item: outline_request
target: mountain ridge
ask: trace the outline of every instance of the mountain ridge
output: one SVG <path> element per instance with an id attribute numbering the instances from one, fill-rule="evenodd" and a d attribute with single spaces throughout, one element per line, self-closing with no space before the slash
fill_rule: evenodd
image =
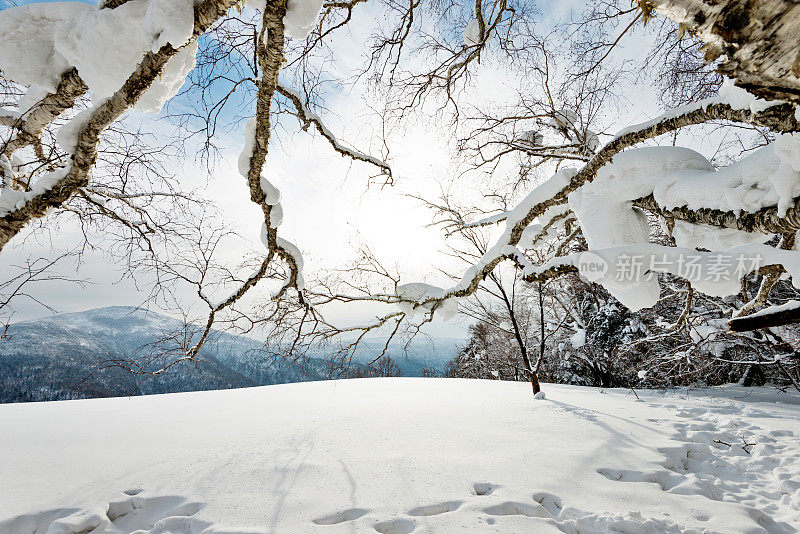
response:
<path id="1" fill-rule="evenodd" d="M 325 379 L 329 378 L 323 349 L 312 351 L 300 361 L 289 361 L 264 355 L 262 342 L 246 336 L 215 331 L 193 362 L 173 366 L 157 376 L 136 375 L 123 368 L 124 361 L 152 372 L 169 364 L 168 357 L 152 357 L 147 349 L 162 337 L 185 327 L 182 321 L 136 306 L 110 306 L 16 322 L 9 326 L 7 339 L 0 340 L 0 403 L 143 395 L 174 392 L 237 388 Z M 391 343 L 387 353 L 395 362 L 405 376 L 420 376 L 424 368 L 434 368 L 441 372 L 458 347 L 458 339 L 434 338 L 417 341 L 406 347 L 400 342 Z M 379 354 L 385 340 L 368 339 L 352 358 L 355 364 L 365 364 Z"/>

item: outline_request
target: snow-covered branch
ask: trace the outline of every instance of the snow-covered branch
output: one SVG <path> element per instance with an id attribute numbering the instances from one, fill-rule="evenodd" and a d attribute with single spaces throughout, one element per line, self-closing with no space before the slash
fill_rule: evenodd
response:
<path id="1" fill-rule="evenodd" d="M 800 301 L 790 301 L 781 305 L 773 306 L 764 309 L 747 316 L 733 318 L 727 323 L 732 332 L 744 332 L 757 329 L 772 327 L 800 322 Z"/>
<path id="2" fill-rule="evenodd" d="M 125 4 L 113 10 L 97 10 L 88 5 L 77 9 L 89 10 L 75 21 L 91 34 L 90 29 L 97 29 L 102 37 L 102 31 L 115 31 L 101 25 L 94 27 L 101 21 L 105 11 L 112 13 L 136 26 L 136 20 L 129 20 L 137 14 L 141 24 L 148 24 L 159 30 L 157 35 L 143 38 L 134 33 L 131 40 L 119 38 L 100 47 L 79 38 L 74 42 L 61 43 L 62 49 L 69 56 L 67 51 L 87 46 L 94 48 L 92 55 L 125 64 L 115 54 L 130 60 L 132 54 L 134 71 L 120 70 L 119 64 L 114 71 L 107 70 L 104 62 L 81 56 L 88 68 L 81 78 L 97 99 L 106 92 L 108 96 L 91 108 L 87 115 L 82 116 L 74 141 L 74 146 L 68 166 L 42 176 L 22 195 L 12 195 L 13 204 L 3 199 L 0 205 L 0 250 L 30 221 L 41 217 L 50 209 L 59 207 L 81 188 L 88 186 L 90 171 L 97 158 L 97 145 L 101 134 L 144 96 L 157 80 L 168 85 L 170 80 L 164 78 L 165 69 L 172 58 L 188 52 L 192 58 L 196 47 L 196 38 L 227 12 L 235 0 L 205 0 L 197 5 L 185 2 L 173 17 L 164 18 L 158 10 L 148 16 L 148 12 L 128 12 L 138 8 L 135 4 Z M 57 57 L 66 64 L 66 71 L 71 70 L 66 57 L 56 50 L 56 45 L 45 40 L 53 35 L 39 36 L 38 45 L 45 48 L 38 53 L 46 58 Z M 61 105 L 69 104 L 68 98 L 57 91 L 51 100 L 61 101 L 58 107 L 38 108 L 45 117 L 64 110 Z M 157 94 L 149 93 L 148 106 L 169 97 L 171 91 L 179 89 L 172 82 L 172 87 L 166 86 L 158 89 Z M 12 24 L 11 15 L 25 17 L 32 16 L 26 9 L 36 10 L 37 5 L 13 8 L 20 11 L 10 14 L 6 11 L 1 22 Z M 41 80 L 28 72 L 22 70 L 15 81 L 46 86 L 47 80 Z M 4 62 L 24 64 L 15 54 L 22 53 L 20 49 L 11 47 L 1 55 Z M 73 93 L 84 93 L 77 77 L 68 77 L 67 82 Z M 182 60 L 178 66 L 173 63 L 169 67 L 185 71 L 186 66 Z M 107 89 L 116 81 L 122 84 L 117 89 Z M 2 196 L 8 195 L 11 190 L 7 184 Z M 4 71 L 14 79 L 14 70 L 10 74 L 4 63 Z M 77 13 L 64 14 L 66 21 Z M 52 76 L 51 72 L 44 71 L 44 76 Z M 188 17 L 176 16 L 180 12 Z M 142 49 L 136 50 L 137 43 Z M 32 54 L 32 60 L 38 59 Z"/>
<path id="3" fill-rule="evenodd" d="M 679 114 L 669 113 L 658 119 L 624 131 L 599 150 L 590 161 L 579 170 L 563 169 L 537 187 L 513 210 L 506 214 L 506 228 L 504 233 L 476 264 L 466 271 L 459 283 L 437 295 L 426 295 L 419 300 L 420 305 L 429 306 L 446 299 L 468 296 L 474 292 L 482 280 L 506 257 L 507 246 L 515 247 L 522 241 L 524 233 L 537 218 L 544 216 L 549 209 L 568 202 L 573 210 L 583 197 L 584 215 L 602 204 L 586 204 L 587 197 L 579 195 L 581 188 L 593 182 L 603 168 L 611 163 L 623 150 L 641 142 L 690 125 L 703 123 L 712 120 L 722 120 L 766 126 L 777 132 L 792 132 L 800 130 L 793 105 L 780 103 L 762 103 L 750 97 L 738 95 L 728 103 L 710 101 L 690 108 Z M 612 191 L 605 189 L 598 192 L 598 199 L 607 203 L 629 203 L 651 193 L 656 184 L 649 178 L 651 186 L 644 185 L 643 194 L 633 194 L 632 198 L 619 198 L 615 193 L 621 187 L 627 195 L 638 186 L 645 173 L 635 171 Z M 775 194 L 772 208 L 779 216 L 779 224 L 786 227 L 786 231 L 800 229 L 800 220 L 795 219 L 793 208 L 788 208 L 786 198 L 781 203 Z M 669 157 L 678 159 L 670 164 L 663 159 L 656 158 L 655 165 L 664 165 L 662 172 L 674 168 L 683 168 L 700 155 L 695 153 L 683 155 L 669 151 Z M 592 220 L 603 224 L 592 229 L 599 237 L 607 226 L 624 225 L 623 221 L 607 220 L 600 217 Z M 628 158 L 634 166 L 647 163 L 653 164 L 653 160 L 643 155 L 637 159 L 632 150 Z M 613 242 L 600 246 L 606 246 L 647 241 L 647 233 L 641 236 L 637 234 L 633 241 Z M 608 171 L 603 185 L 615 184 L 617 171 Z M 710 165 L 698 161 L 688 167 L 711 172 Z M 787 197 L 796 198 L 800 192 L 784 191 Z M 579 222 L 585 232 L 588 226 L 578 213 Z M 663 202 L 652 208 L 657 212 L 661 211 Z M 668 210 L 680 213 L 676 206 L 667 206 Z M 758 223 L 767 224 L 765 217 Z"/>
<path id="4" fill-rule="evenodd" d="M 335 151 L 342 155 L 353 159 L 371 164 L 379 168 L 382 174 L 387 175 L 387 181 L 391 183 L 392 177 L 391 167 L 385 161 L 344 145 L 330 130 L 324 123 L 321 118 L 307 107 L 301 94 L 294 90 L 278 82 L 277 91 L 291 101 L 297 113 L 298 118 L 306 127 L 312 123 L 319 133 L 328 141 Z"/>

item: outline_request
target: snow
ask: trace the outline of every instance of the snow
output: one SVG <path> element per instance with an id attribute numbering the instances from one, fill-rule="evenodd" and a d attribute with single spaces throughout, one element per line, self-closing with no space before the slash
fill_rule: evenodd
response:
<path id="1" fill-rule="evenodd" d="M 692 149 L 667 146 L 645 147 L 628 150 L 616 155 L 613 161 L 600 169 L 593 180 L 568 195 L 569 208 L 578 218 L 590 251 L 610 251 L 603 260 L 613 267 L 623 255 L 644 253 L 647 261 L 653 261 L 655 252 L 647 247 L 651 230 L 644 213 L 632 205 L 633 200 L 651 195 L 665 210 L 687 205 L 691 209 L 711 208 L 726 211 L 756 211 L 764 207 L 777 205 L 781 215 L 800 193 L 800 144 L 800 136 L 782 135 L 775 142 L 759 149 L 734 164 L 716 171 L 705 157 Z M 572 264 L 580 268 L 578 257 L 557 260 L 538 270 L 528 263 L 516 247 L 510 246 L 511 230 L 536 205 L 553 197 L 569 184 L 576 170 L 566 167 L 538 186 L 511 211 L 493 216 L 477 223 L 498 221 L 505 217 L 506 230 L 478 262 L 467 270 L 459 283 L 442 295 L 466 289 L 482 268 L 501 256 L 515 257 L 523 264 L 527 275 L 558 264 Z M 680 255 L 693 254 L 689 247 L 731 251 L 738 245 L 766 243 L 770 236 L 679 222 L 675 234 L 679 248 L 665 253 L 677 264 Z M 634 280 L 614 280 L 613 271 L 598 281 L 629 308 L 635 310 L 654 305 L 660 294 L 657 276 L 644 276 Z M 548 222 L 566 208 L 558 205 L 548 208 L 545 214 L 525 229 L 518 245 L 528 249 L 539 238 Z M 739 290 L 734 286 L 742 276 L 724 279 L 694 281 L 698 290 L 713 296 L 731 295 Z M 703 269 L 708 269 L 718 258 L 714 256 L 702 256 Z M 764 256 L 774 256 L 766 246 L 758 252 Z M 798 262 L 796 255 L 781 257 L 787 262 Z M 561 119 L 573 120 L 564 110 L 558 114 Z M 628 249 L 624 247 L 643 243 L 644 249 Z M 588 277 L 593 273 L 581 272 Z"/>
<path id="2" fill-rule="evenodd" d="M 598 134 L 590 130 L 586 130 L 585 140 L 586 138 L 585 144 L 588 149 L 593 152 L 596 151 L 600 143 Z"/>
<path id="3" fill-rule="evenodd" d="M 74 154 L 77 147 L 79 133 L 91 118 L 96 109 L 90 108 L 78 113 L 56 132 L 56 139 L 59 145 L 64 150 L 68 153 Z"/>
<path id="4" fill-rule="evenodd" d="M 194 23 L 193 4 L 192 0 L 150 0 L 126 3 L 115 9 L 87 10 L 79 17 L 58 27 L 55 40 L 55 48 L 69 63 L 77 68 L 79 74 L 91 89 L 94 102 L 99 102 L 113 95 L 141 62 L 145 52 L 156 51 L 165 44 L 169 43 L 176 48 L 186 44 L 191 38 Z M 187 48 L 171 59 L 165 68 L 164 75 L 155 81 L 152 88 L 141 97 L 136 107 L 145 111 L 159 111 L 167 99 L 177 92 L 194 64 L 196 46 Z"/>
<path id="5" fill-rule="evenodd" d="M 277 228 L 281 225 L 283 221 L 284 215 L 283 209 L 280 203 L 275 203 L 272 207 L 270 211 L 270 228 Z"/>
<path id="6" fill-rule="evenodd" d="M 179 92 L 189 74 L 194 68 L 196 64 L 196 56 L 199 45 L 198 41 L 192 41 L 179 50 L 166 64 L 159 76 L 136 102 L 135 109 L 146 112 L 156 113 L 160 111 L 166 103 Z"/>
<path id="7" fill-rule="evenodd" d="M 545 232 L 545 227 L 551 222 L 554 217 L 563 215 L 570 210 L 565 204 L 553 205 L 545 211 L 542 216 L 536 219 L 528 226 L 524 229 L 518 245 L 523 249 L 528 249 L 533 248 L 536 243 L 544 239 L 556 237 L 558 232 L 558 226 L 554 225 L 550 225 Z"/>
<path id="8" fill-rule="evenodd" d="M 573 265 L 579 268 L 582 275 L 601 284 L 630 309 L 637 310 L 654 305 L 661 293 L 657 276 L 648 272 L 646 265 L 653 262 L 658 252 L 674 263 L 696 256 L 694 248 L 726 251 L 721 255 L 700 255 L 700 269 L 705 273 L 720 272 L 720 260 L 737 263 L 731 252 L 739 246 L 760 245 L 769 240 L 770 235 L 715 228 L 707 225 L 676 222 L 673 232 L 678 248 L 671 251 L 649 248 L 650 226 L 646 215 L 632 204 L 634 200 L 651 195 L 664 210 L 686 207 L 693 210 L 712 209 L 733 213 L 754 212 L 774 206 L 782 218 L 800 195 L 800 135 L 782 134 L 773 142 L 754 151 L 732 165 L 716 170 L 704 156 L 688 148 L 665 146 L 633 148 L 615 155 L 613 161 L 600 168 L 593 180 L 568 194 L 568 207 L 577 216 L 590 252 L 605 251 L 599 259 L 610 266 L 617 266 L 622 257 L 643 253 L 644 275 L 632 280 L 615 280 L 613 270 L 598 278 L 584 268 L 597 262 L 581 262 L 578 255 L 554 260 L 539 268 L 532 265 L 519 250 L 529 248 L 539 239 L 553 237 L 542 233 L 547 223 L 564 210 L 564 206 L 552 206 L 537 220 L 525 228 L 517 246 L 511 245 L 512 229 L 536 206 L 557 196 L 570 182 L 576 171 L 566 167 L 538 186 L 511 211 L 493 215 L 469 225 L 477 226 L 506 220 L 506 229 L 496 242 L 463 276 L 460 282 L 441 295 L 446 295 L 467 290 L 476 276 L 489 264 L 501 257 L 515 258 L 527 275 L 537 274 L 551 267 Z M 736 285 L 746 270 L 733 277 L 731 269 L 725 269 L 725 279 L 708 277 L 703 280 L 691 280 L 699 291 L 714 296 L 726 296 L 738 292 Z M 730 102 L 732 106 L 760 111 L 774 105 L 742 93 L 738 88 L 726 86 L 721 96 L 703 104 Z M 800 257 L 794 250 L 776 254 L 773 248 L 748 249 L 795 272 Z M 572 125 L 577 118 L 570 110 L 560 110 L 555 115 L 564 124 Z M 661 117 L 652 123 L 689 110 L 685 109 Z M 676 269 L 664 271 L 683 277 Z M 631 131 L 648 127 L 644 124 L 625 131 Z"/>
<path id="9" fill-rule="evenodd" d="M 530 130 L 522 133 L 519 140 L 525 142 L 533 146 L 541 146 L 544 141 L 544 137 L 542 133 L 536 130 Z"/>
<path id="10" fill-rule="evenodd" d="M 576 214 L 590 251 L 614 249 L 612 260 L 633 252 L 625 246 L 649 243 L 650 226 L 644 213 L 632 205 L 634 200 L 652 195 L 657 203 L 666 210 L 684 207 L 694 210 L 711 209 L 737 213 L 758 211 L 767 207 L 775 207 L 782 218 L 800 195 L 800 135 L 782 133 L 774 142 L 756 150 L 732 165 L 716 170 L 704 156 L 691 149 L 667 146 L 634 148 L 615 155 L 612 162 L 602 167 L 593 179 L 568 195 L 569 208 Z M 549 267 L 570 264 L 580 267 L 579 258 L 555 260 L 538 269 L 531 265 L 511 242 L 511 231 L 518 222 L 524 219 L 533 207 L 554 197 L 567 186 L 576 171 L 566 167 L 537 187 L 511 211 L 494 215 L 466 226 L 478 226 L 506 220 L 506 230 L 482 258 L 466 271 L 459 283 L 443 295 L 467 290 L 476 276 L 489 264 L 503 256 L 516 258 L 528 275 L 540 272 Z M 737 245 L 762 244 L 771 236 L 682 222 L 676 225 L 674 236 L 680 248 L 732 249 Z M 727 104 L 735 108 L 759 112 L 779 103 L 763 101 L 736 87 L 728 79 L 718 96 L 672 110 L 651 121 L 629 127 L 618 133 L 617 137 L 648 128 L 664 120 L 715 104 Z M 651 306 L 657 301 L 660 291 L 657 276 L 644 276 L 632 281 L 616 282 L 608 276 L 599 281 L 616 297 L 633 310 Z M 542 218 L 526 228 L 518 244 L 522 248 L 529 248 L 539 237 L 548 238 L 541 232 L 557 211 L 551 206 Z M 578 117 L 572 110 L 563 109 L 555 112 L 549 124 L 556 128 L 565 127 L 574 128 Z M 729 295 L 732 280 L 721 283 L 701 281 L 698 287 L 700 291 L 717 296 Z M 600 143 L 594 132 L 586 131 L 586 143 L 590 148 Z M 786 256 L 785 260 L 795 264 L 799 258 Z M 713 258 L 703 257 L 706 267 Z M 587 277 L 593 273 L 580 272 Z"/>
<path id="11" fill-rule="evenodd" d="M 280 204 L 281 193 L 279 189 L 274 185 L 262 174 L 260 178 L 260 186 L 265 195 L 265 203 L 273 207 L 270 213 L 270 224 L 272 228 L 277 228 L 281 223 L 283 219 L 283 210 Z M 243 136 L 244 138 L 244 145 L 238 160 L 238 168 L 241 175 L 246 179 L 248 178 L 250 162 L 255 144 L 256 118 L 252 117 L 245 125 Z"/>
<path id="12" fill-rule="evenodd" d="M 0 69 L 5 76 L 21 84 L 37 86 L 48 92 L 55 92 L 63 72 L 69 69 L 70 63 L 63 55 L 54 50 L 54 37 L 56 30 L 68 21 L 79 19 L 82 15 L 97 10 L 93 6 L 82 3 L 62 2 L 58 3 L 40 3 L 4 9 L 0 17 L 0 41 L 3 45 L 0 49 Z"/>
<path id="13" fill-rule="evenodd" d="M 570 337 L 570 341 L 573 348 L 579 348 L 584 346 L 586 342 L 586 329 L 579 329 Z"/>
<path id="14" fill-rule="evenodd" d="M 386 162 L 350 147 L 341 142 L 337 137 L 325 124 L 321 117 L 311 110 L 308 106 L 304 104 L 305 98 L 302 94 L 291 88 L 281 85 L 281 91 L 290 93 L 293 97 L 292 105 L 298 105 L 302 108 L 297 111 L 302 111 L 306 120 L 314 123 L 321 134 L 328 140 L 335 150 L 348 154 L 352 157 L 370 163 L 386 170 L 389 170 Z"/>
<path id="15" fill-rule="evenodd" d="M 260 186 L 265 195 L 265 203 L 271 206 L 269 221 L 270 228 L 277 228 L 283 223 L 284 213 L 280 200 L 281 196 L 280 190 L 269 181 L 265 176 L 260 175 Z M 247 179 L 249 174 L 250 162 L 255 144 L 256 119 L 252 117 L 245 125 L 244 132 L 244 146 L 237 161 L 240 174 Z M 286 251 L 294 260 L 298 268 L 297 285 L 298 290 L 302 290 L 306 284 L 303 275 L 303 258 L 299 249 L 291 242 L 278 236 L 277 245 Z M 263 223 L 260 235 L 261 240 L 265 247 L 269 248 L 267 226 Z"/>
<path id="16" fill-rule="evenodd" d="M 279 205 L 281 194 L 278 188 L 273 185 L 267 178 L 262 175 L 260 178 L 260 184 L 261 188 L 265 195 L 265 203 L 269 205 L 274 206 Z"/>
<path id="17" fill-rule="evenodd" d="M 15 210 L 21 209 L 27 202 L 51 189 L 69 174 L 71 167 L 67 166 L 41 175 L 34 183 L 30 191 L 22 191 L 11 189 L 10 184 L 5 184 L 0 192 L 0 218 Z"/>
<path id="18" fill-rule="evenodd" d="M 526 266 L 526 271 L 534 268 L 517 247 L 509 244 L 514 227 L 525 218 L 532 207 L 549 199 L 567 186 L 577 171 L 571 167 L 565 167 L 537 186 L 512 210 L 491 216 L 468 226 L 476 226 L 505 220 L 505 231 L 476 263 L 466 270 L 460 281 L 454 286 L 446 290 L 425 284 L 417 283 L 398 286 L 398 296 L 419 302 L 429 298 L 446 298 L 435 312 L 446 319 L 453 316 L 457 311 L 457 304 L 451 294 L 455 292 L 464 291 L 469 287 L 475 277 L 485 266 L 499 258 L 510 256 L 517 258 L 519 262 Z M 554 205 L 547 209 L 541 218 L 524 229 L 519 246 L 532 244 L 552 217 L 564 211 L 564 206 Z M 415 307 L 407 303 L 398 303 L 402 311 L 412 314 L 432 309 L 433 303 Z M 426 287 L 430 291 L 416 298 L 417 289 Z M 409 292 L 407 297 L 401 293 L 401 287 L 403 292 Z"/>
<path id="19" fill-rule="evenodd" d="M 73 66 L 91 90 L 93 103 L 101 102 L 114 94 L 134 71 L 146 52 L 156 50 L 168 43 L 177 49 L 190 41 L 194 27 L 193 0 L 139 0 L 126 3 L 115 9 L 102 9 L 82 3 L 57 3 L 24 5 L 3 10 L 0 20 L 0 36 L 5 44 L 0 50 L 0 70 L 16 82 L 54 92 L 62 73 Z M 136 104 L 138 110 L 157 112 L 179 90 L 189 72 L 193 68 L 197 44 L 193 43 L 179 51 L 167 64 L 162 74 Z"/>
<path id="20" fill-rule="evenodd" d="M 749 109 L 752 113 L 757 113 L 765 110 L 772 106 L 781 104 L 784 102 L 776 101 L 769 101 L 759 98 L 742 88 L 736 86 L 732 78 L 725 77 L 721 86 L 717 97 L 720 101 L 728 104 L 735 109 Z"/>
<path id="21" fill-rule="evenodd" d="M 17 105 L 20 114 L 24 115 L 29 111 L 37 104 L 43 100 L 48 93 L 48 91 L 40 87 L 32 86 L 27 89 L 25 94 L 20 99 Z"/>
<path id="22" fill-rule="evenodd" d="M 567 109 L 562 109 L 554 112 L 554 119 L 550 119 L 548 123 L 551 126 L 555 128 L 567 128 L 571 129 L 575 128 L 578 118 L 577 114 L 573 110 Z"/>
<path id="23" fill-rule="evenodd" d="M 0 534 L 83 532 L 108 533 L 215 533 L 536 532 L 601 533 L 710 532 L 741 533 L 797 531 L 800 527 L 800 407 L 800 395 L 764 388 L 723 387 L 668 393 L 638 390 L 640 401 L 629 391 L 542 384 L 547 397 L 535 401 L 527 383 L 446 379 L 362 379 L 285 385 L 222 391 L 0 406 Z"/>
<path id="24" fill-rule="evenodd" d="M 292 257 L 296 265 L 297 271 L 297 279 L 296 284 L 298 290 L 302 291 L 305 285 L 305 281 L 303 275 L 304 259 L 299 249 L 295 244 L 284 238 L 277 236 L 276 241 L 277 245 L 284 250 Z"/>
<path id="25" fill-rule="evenodd" d="M 508 212 L 504 211 L 499 213 L 480 219 L 470 223 L 466 223 L 463 227 L 477 227 L 487 225 L 495 224 L 504 220 L 507 218 Z"/>
<path id="26" fill-rule="evenodd" d="M 513 228 L 526 217 L 532 207 L 546 201 L 551 198 L 568 185 L 571 179 L 577 171 L 571 167 L 565 167 L 537 186 L 512 210 L 505 213 L 505 230 L 492 247 L 484 254 L 480 260 L 466 271 L 460 282 L 445 293 L 449 293 L 466 289 L 471 283 L 476 274 L 482 270 L 484 266 L 507 253 L 507 246 L 510 240 Z M 547 212 L 557 213 L 560 208 L 555 206 Z M 536 237 L 529 232 L 525 239 L 530 240 Z M 546 223 L 542 221 L 532 224 L 540 224 L 543 228 Z"/>
<path id="27" fill-rule="evenodd" d="M 244 141 L 244 145 L 238 159 L 238 168 L 239 172 L 244 178 L 248 178 L 250 163 L 252 156 L 255 143 L 256 117 L 254 116 L 249 119 L 245 124 L 243 135 Z"/>
<path id="28" fill-rule="evenodd" d="M 433 309 L 434 303 L 429 303 L 421 305 L 415 305 L 415 303 L 421 303 L 428 299 L 435 299 L 442 298 L 446 292 L 443 288 L 423 283 L 410 283 L 398 285 L 396 289 L 396 295 L 406 301 L 398 302 L 399 309 L 410 316 L 418 316 Z M 434 312 L 436 316 L 445 320 L 450 320 L 458 313 L 458 305 L 457 300 L 451 298 L 441 302 Z"/>
<path id="29" fill-rule="evenodd" d="M 722 251 L 708 252 L 649 243 L 639 243 L 599 249 L 554 258 L 540 266 L 528 265 L 522 273 L 527 276 L 546 271 L 554 267 L 570 265 L 576 267 L 581 275 L 591 281 L 599 283 L 624 305 L 633 311 L 653 306 L 658 300 L 660 292 L 656 273 L 668 273 L 691 281 L 694 288 L 700 292 L 715 297 L 724 297 L 736 294 L 741 290 L 741 277 L 768 265 L 783 265 L 794 286 L 800 285 L 800 254 L 792 250 L 783 250 L 756 243 L 739 245 Z"/>
<path id="30" fill-rule="evenodd" d="M 643 276 L 630 280 L 618 280 L 613 277 L 622 257 L 642 254 L 643 273 L 647 272 L 647 265 L 656 259 L 657 249 L 649 247 L 650 225 L 642 211 L 632 205 L 632 201 L 652 194 L 657 203 L 666 210 L 684 206 L 694 210 L 706 208 L 738 212 L 752 212 L 776 204 L 782 217 L 800 194 L 800 136 L 782 135 L 773 143 L 759 149 L 730 166 L 717 170 L 699 153 L 686 148 L 664 146 L 636 148 L 617 154 L 613 162 L 601 168 L 593 180 L 568 195 L 569 206 L 578 218 L 590 251 L 597 253 L 612 268 L 599 282 L 630 309 L 635 310 L 654 305 L 660 294 L 657 276 Z M 672 232 L 679 249 L 659 251 L 674 266 L 694 256 L 692 247 L 727 252 L 722 256 L 733 266 L 738 264 L 731 252 L 738 246 L 759 245 L 769 240 L 768 235 L 676 221 Z M 709 295 L 724 296 L 736 293 L 741 275 L 733 276 L 728 268 L 725 280 L 715 279 L 691 280 L 697 289 Z M 750 249 L 753 254 L 793 263 L 798 261 L 797 253 L 789 250 L 778 259 L 769 247 Z M 720 255 L 704 255 L 699 263 L 706 273 Z M 582 274 L 591 280 L 595 273 L 582 270 Z M 577 256 L 572 264 L 584 269 Z M 673 268 L 671 274 L 682 275 Z M 626 248 L 638 244 L 643 247 Z"/>
<path id="31" fill-rule="evenodd" d="M 287 11 L 283 20 L 286 33 L 291 37 L 295 39 L 306 39 L 316 25 L 317 21 L 322 10 L 323 0 L 289 0 Z M 244 5 L 263 12 L 265 5 L 265 0 L 245 0 Z"/>
<path id="32" fill-rule="evenodd" d="M 792 300 L 780 305 L 771 306 L 748 315 L 749 318 L 772 315 L 778 313 L 793 310 L 800 308 L 800 301 L 796 300 Z"/>
<path id="33" fill-rule="evenodd" d="M 626 151 L 616 155 L 613 162 L 601 168 L 593 181 L 572 192 L 568 197 L 570 207 L 581 223 L 581 227 L 590 249 L 601 248 L 649 241 L 649 226 L 647 220 L 640 211 L 632 207 L 631 201 L 648 196 L 667 174 L 671 175 L 682 169 L 707 170 L 712 169 L 706 158 L 693 150 L 677 147 L 644 147 Z"/>
<path id="34" fill-rule="evenodd" d="M 800 136 L 790 134 L 777 136 L 776 141 L 753 152 L 735 163 L 716 171 L 712 169 L 672 172 L 658 183 L 653 192 L 657 203 L 667 209 L 684 206 L 693 209 L 707 208 L 728 211 L 753 213 L 763 208 L 777 205 L 780 217 L 784 216 L 788 208 L 794 205 L 794 201 L 800 194 L 800 150 Z"/>
<path id="35" fill-rule="evenodd" d="M 685 221 L 675 220 L 672 233 L 677 246 L 687 248 L 703 248 L 709 250 L 721 250 L 728 249 L 740 244 L 751 243 L 765 243 L 772 237 L 766 234 L 745 232 L 735 229 L 717 228 L 701 224 L 693 224 Z"/>
<path id="36" fill-rule="evenodd" d="M 755 113 L 765 110 L 775 105 L 784 104 L 779 101 L 768 101 L 761 99 L 734 85 L 734 81 L 729 78 L 725 78 L 717 96 L 704 99 L 694 103 L 676 107 L 651 120 L 626 127 L 618 132 L 614 138 L 618 138 L 630 133 L 647 129 L 663 121 L 674 118 L 701 109 L 706 110 L 709 106 L 719 104 L 728 104 L 732 109 L 749 110 Z"/>
<path id="37" fill-rule="evenodd" d="M 283 19 L 286 31 L 291 38 L 298 39 L 305 39 L 309 35 L 316 25 L 317 21 L 322 9 L 323 0 L 289 0 L 287 12 Z"/>
<path id="38" fill-rule="evenodd" d="M 480 27 L 479 23 L 477 19 L 472 19 L 467 25 L 464 30 L 463 36 L 465 45 L 468 46 L 473 46 L 479 44 L 481 40 L 480 37 Z"/>

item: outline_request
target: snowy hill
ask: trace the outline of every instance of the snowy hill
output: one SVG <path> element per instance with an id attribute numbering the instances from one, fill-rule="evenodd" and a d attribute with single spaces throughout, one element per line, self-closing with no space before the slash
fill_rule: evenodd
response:
<path id="1" fill-rule="evenodd" d="M 533 400 L 528 384 L 493 381 L 400 378 L 317 382 L 221 391 L 0 406 L 0 533 L 246 533 L 442 533 L 463 532 L 786 533 L 800 530 L 800 395 L 768 389 L 719 388 L 669 393 L 638 391 L 640 401 L 629 391 L 546 385 L 547 399 Z"/>
<path id="2" fill-rule="evenodd" d="M 232 388 L 321 379 L 320 362 L 311 359 L 303 365 L 297 363 L 267 361 L 258 351 L 262 343 L 252 339 L 220 333 L 201 351 L 197 364 L 172 367 L 163 375 L 141 382 L 141 378 L 118 367 L 105 367 L 104 362 L 117 357 L 139 357 L 146 353 L 148 345 L 167 333 L 180 330 L 182 322 L 149 311 L 132 307 L 116 306 L 60 315 L 12 324 L 8 332 L 10 338 L 0 341 L 0 402 L 10 402 L 102 397 Z"/>

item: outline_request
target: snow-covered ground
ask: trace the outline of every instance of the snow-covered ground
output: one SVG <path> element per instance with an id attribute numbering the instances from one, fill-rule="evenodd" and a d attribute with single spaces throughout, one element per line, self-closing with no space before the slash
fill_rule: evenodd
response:
<path id="1" fill-rule="evenodd" d="M 177 533 L 504 532 L 797 532 L 800 525 L 800 395 L 773 390 L 732 388 L 670 392 L 639 391 L 640 401 L 629 391 L 546 385 L 547 399 L 533 400 L 528 384 L 442 379 L 361 379 L 143 397 L 0 405 L 0 530 L 3 534 L 101 532 Z"/>

